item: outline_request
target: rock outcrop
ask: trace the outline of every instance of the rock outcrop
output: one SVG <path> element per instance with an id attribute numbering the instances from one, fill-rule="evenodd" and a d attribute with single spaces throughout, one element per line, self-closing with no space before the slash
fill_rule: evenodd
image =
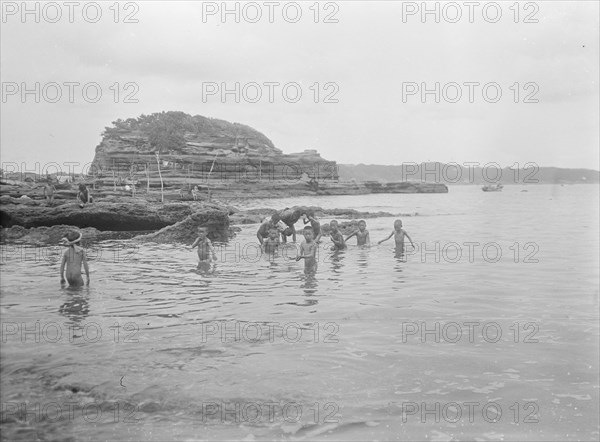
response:
<path id="1" fill-rule="evenodd" d="M 376 181 L 367 181 L 362 184 L 371 192 L 368 193 L 447 193 L 448 191 L 446 184 L 438 183 L 414 182 L 391 182 L 383 183 Z"/>
<path id="2" fill-rule="evenodd" d="M 206 183 L 208 179 L 225 182 L 249 180 L 253 181 L 302 180 L 337 180 L 336 162 L 324 160 L 315 149 L 295 154 L 283 154 L 265 135 L 245 125 L 199 116 L 191 116 L 182 112 L 163 112 L 114 122 L 112 127 L 105 128 L 102 141 L 96 148 L 95 156 L 89 172 L 94 178 L 110 180 L 116 178 L 147 182 L 152 186 L 159 185 L 159 165 L 161 175 L 167 186 L 196 185 Z"/>
<path id="3" fill-rule="evenodd" d="M 214 241 L 226 241 L 230 237 L 229 226 L 229 215 L 228 211 L 208 211 L 204 210 L 195 213 L 174 224 L 152 233 L 135 237 L 135 241 L 162 243 L 184 243 L 191 244 L 197 237 L 197 227 L 202 226 L 208 229 L 208 237 Z"/>
<path id="4" fill-rule="evenodd" d="M 62 224 L 76 226 L 82 228 L 93 227 L 101 231 L 130 231 L 157 230 L 176 223 L 190 215 L 200 212 L 205 213 L 207 217 L 214 216 L 225 223 L 225 229 L 228 225 L 228 219 L 222 217 L 222 213 L 229 213 L 228 208 L 212 203 L 151 203 L 141 198 L 112 198 L 87 205 L 81 209 L 75 202 L 52 207 L 39 205 L 24 204 L 18 199 L 3 195 L 0 199 L 0 222 L 3 227 L 21 226 L 26 228 L 58 225 Z"/>
<path id="5" fill-rule="evenodd" d="M 55 245 L 73 229 L 73 226 L 65 225 L 55 225 L 51 227 L 39 227 L 25 228 L 21 226 L 14 226 L 11 228 L 4 228 L 0 229 L 0 242 L 19 243 L 45 245 Z M 82 245 L 87 241 L 99 239 L 102 234 L 97 229 L 91 227 L 78 230 L 82 233 Z"/>

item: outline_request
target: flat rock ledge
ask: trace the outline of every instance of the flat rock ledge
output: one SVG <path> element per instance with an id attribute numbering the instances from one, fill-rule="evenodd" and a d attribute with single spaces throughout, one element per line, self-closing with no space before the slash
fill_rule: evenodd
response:
<path id="1" fill-rule="evenodd" d="M 142 198 L 109 198 L 81 207 L 75 201 L 53 206 L 25 199 L 4 196 L 0 197 L 0 241 L 39 244 L 57 243 L 73 227 L 81 229 L 85 240 L 100 240 L 128 233 L 132 236 L 141 231 L 156 231 L 148 235 L 142 235 L 143 239 L 158 242 L 170 242 L 174 241 L 187 242 L 189 238 L 195 235 L 198 226 L 206 226 L 209 230 L 209 239 L 223 240 L 232 235 L 229 228 L 229 214 L 236 210 L 222 204 L 207 202 L 178 202 L 168 203 L 150 202 Z M 171 226 L 175 228 L 164 231 L 160 230 Z"/>
<path id="2" fill-rule="evenodd" d="M 232 209 L 215 203 L 201 202 L 158 203 L 146 201 L 142 198 L 113 198 L 89 204 L 82 208 L 75 202 L 67 203 L 55 206 L 25 204 L 19 199 L 3 195 L 0 199 L 0 224 L 5 228 L 16 226 L 21 226 L 25 228 L 60 225 L 69 225 L 81 228 L 93 227 L 101 231 L 128 231 L 157 230 L 176 223 L 195 213 L 202 212 L 209 216 L 212 212 L 216 215 L 225 212 L 230 213 Z"/>

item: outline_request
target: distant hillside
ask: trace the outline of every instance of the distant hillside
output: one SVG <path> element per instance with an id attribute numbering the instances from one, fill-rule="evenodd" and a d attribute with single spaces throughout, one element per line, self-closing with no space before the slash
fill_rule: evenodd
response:
<path id="1" fill-rule="evenodd" d="M 589 169 L 570 169 L 550 167 L 533 167 L 518 170 L 507 168 L 501 169 L 489 168 L 484 171 L 480 166 L 471 168 L 434 162 L 416 165 L 408 164 L 398 166 L 370 165 L 360 164 L 356 165 L 338 164 L 339 179 L 345 180 L 394 182 L 403 181 L 435 182 L 449 185 L 456 184 L 484 184 L 494 182 L 501 182 L 505 184 L 547 184 L 600 183 L 600 172 Z"/>

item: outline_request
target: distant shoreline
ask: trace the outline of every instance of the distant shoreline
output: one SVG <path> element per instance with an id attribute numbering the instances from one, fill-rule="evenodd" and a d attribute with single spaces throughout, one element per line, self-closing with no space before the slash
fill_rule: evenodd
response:
<path id="1" fill-rule="evenodd" d="M 574 169 L 567 168 L 541 167 L 534 163 L 525 163 L 522 168 L 515 169 L 490 166 L 485 168 L 479 167 L 472 167 L 470 162 L 465 164 L 430 162 L 432 163 L 406 163 L 398 166 L 368 165 L 362 164 L 356 165 L 338 164 L 338 172 L 341 180 L 369 181 L 373 180 L 384 181 L 414 181 L 450 185 L 481 185 L 501 183 L 504 185 L 513 184 L 527 185 L 532 184 L 593 184 L 600 183 L 600 171 L 580 168 Z"/>

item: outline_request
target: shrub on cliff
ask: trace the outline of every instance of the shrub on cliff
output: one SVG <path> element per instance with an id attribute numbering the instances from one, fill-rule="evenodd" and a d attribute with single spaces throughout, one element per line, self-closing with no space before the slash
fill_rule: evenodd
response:
<path id="1" fill-rule="evenodd" d="M 165 111 L 148 115 L 143 114 L 137 118 L 119 119 L 112 122 L 112 127 L 105 127 L 102 136 L 106 138 L 117 138 L 127 135 L 133 135 L 140 136 L 149 140 L 145 147 L 154 152 L 158 151 L 175 150 L 185 147 L 186 143 L 186 136 L 193 138 L 197 136 L 209 137 L 207 139 L 225 139 L 235 148 L 238 139 L 249 141 L 251 145 L 260 147 L 264 146 L 277 153 L 281 153 L 265 135 L 248 126 L 237 123 L 232 123 L 222 120 L 204 117 L 199 115 L 192 116 L 181 111 Z M 139 148 L 145 148 L 141 144 Z"/>

